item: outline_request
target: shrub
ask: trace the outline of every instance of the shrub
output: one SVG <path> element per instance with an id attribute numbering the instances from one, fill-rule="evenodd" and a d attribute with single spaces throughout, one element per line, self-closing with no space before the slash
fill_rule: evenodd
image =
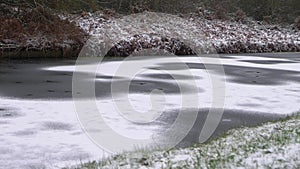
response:
<path id="1" fill-rule="evenodd" d="M 242 10 L 241 9 L 237 10 L 237 12 L 235 14 L 235 20 L 238 21 L 243 22 L 245 19 L 246 17 L 246 13 Z"/>
<path id="2" fill-rule="evenodd" d="M 296 20 L 296 26 L 300 31 L 300 15 Z"/>
<path id="3" fill-rule="evenodd" d="M 28 49 L 28 45 L 30 44 L 31 49 L 37 49 L 41 50 L 45 48 L 45 43 L 47 43 L 47 48 L 51 46 L 51 49 L 62 48 L 67 40 L 67 46 L 71 47 L 78 46 L 75 48 L 80 48 L 84 44 L 85 38 L 87 35 L 79 28 L 73 23 L 71 23 L 65 20 L 61 20 L 58 16 L 53 15 L 51 11 L 47 8 L 42 6 L 38 6 L 34 8 L 29 8 L 23 7 L 17 8 L 17 13 L 15 8 L 9 6 L 1 5 L 6 7 L 6 13 L 0 17 L 0 42 L 6 45 L 13 44 L 23 49 Z M 34 45 L 30 42 L 35 42 Z"/>

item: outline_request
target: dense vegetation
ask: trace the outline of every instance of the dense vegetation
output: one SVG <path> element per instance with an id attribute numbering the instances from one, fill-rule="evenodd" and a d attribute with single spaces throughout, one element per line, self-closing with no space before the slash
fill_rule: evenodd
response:
<path id="1" fill-rule="evenodd" d="M 257 20 L 265 20 L 269 22 L 286 22 L 293 23 L 300 15 L 300 0 L 267 0 L 263 1 L 259 0 L 188 0 L 119 0 L 5 0 L 2 2 L 12 5 L 35 7 L 41 5 L 57 10 L 61 10 L 70 12 L 91 11 L 95 11 L 101 9 L 112 9 L 117 12 L 126 14 L 136 12 L 140 12 L 145 10 L 149 10 L 157 12 L 178 13 L 184 13 L 195 12 L 206 9 L 216 12 L 216 17 L 222 18 L 226 18 L 228 15 L 236 13 L 240 14 L 244 13 L 248 16 L 252 17 Z"/>
<path id="2" fill-rule="evenodd" d="M 204 18 L 208 22 L 214 22 L 221 21 L 224 27 L 216 33 L 211 32 L 211 29 L 207 30 L 213 36 L 224 36 L 229 34 L 225 29 L 227 20 L 230 20 L 239 24 L 248 24 L 250 31 L 247 35 L 248 39 L 243 38 L 242 42 L 238 41 L 231 42 L 232 38 L 222 39 L 228 44 L 221 44 L 219 53 L 248 52 L 246 49 L 257 52 L 267 52 L 265 51 L 282 52 L 299 51 L 300 47 L 297 42 L 297 38 L 298 28 L 300 30 L 300 0 L 268 0 L 264 1 L 258 0 L 186 0 L 182 1 L 176 0 L 1 0 L 0 5 L 0 44 L 1 51 L 0 57 L 29 56 L 28 51 L 42 51 L 43 53 L 38 53 L 39 56 L 76 56 L 87 39 L 90 30 L 86 30 L 79 24 L 87 24 L 87 29 L 92 29 L 91 24 L 99 25 L 98 20 L 104 21 L 119 16 L 146 11 L 162 12 L 174 14 L 188 18 Z M 255 20 L 264 21 L 255 23 L 258 28 L 262 24 L 276 24 L 277 26 L 268 26 L 264 28 L 259 28 L 261 32 L 256 34 L 267 33 L 267 37 L 272 37 L 271 41 L 265 37 L 255 38 L 260 41 L 254 41 L 250 43 L 252 35 L 257 33 L 257 29 L 247 17 L 251 17 Z M 79 20 L 68 18 L 68 16 L 76 16 Z M 67 16 L 68 19 L 62 20 L 59 16 Z M 291 33 L 295 38 L 290 38 L 290 36 L 283 36 Z M 263 39 L 264 43 L 261 48 L 259 46 Z M 96 16 L 99 12 L 103 14 L 102 16 Z M 100 11 L 93 14 L 87 12 Z M 93 23 L 87 17 L 94 19 Z M 215 29 L 219 27 L 216 22 Z M 236 35 L 232 39 L 236 39 Z M 75 15 L 65 14 L 70 13 Z M 50 53 L 55 50 L 55 53 Z M 237 32 L 235 28 L 234 33 Z M 203 28 L 203 25 L 199 27 Z M 276 41 L 276 44 L 272 43 Z"/>

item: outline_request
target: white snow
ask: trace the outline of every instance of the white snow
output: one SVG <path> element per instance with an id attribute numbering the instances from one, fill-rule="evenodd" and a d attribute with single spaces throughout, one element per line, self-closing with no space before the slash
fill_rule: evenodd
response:
<path id="1" fill-rule="evenodd" d="M 88 138 L 83 132 L 80 125 L 77 120 L 77 118 L 72 101 L 39 100 L 19 100 L 11 98 L 5 98 L 1 97 L 0 107 L 9 108 L 13 108 L 9 111 L 17 112 L 20 116 L 12 118 L 1 118 L 1 122 L 6 122 L 6 124 L 1 124 L 0 145 L 0 169 L 15 168 L 17 169 L 22 168 L 26 169 L 33 168 L 55 168 L 64 167 L 70 165 L 78 164 L 82 161 L 87 161 L 101 158 L 105 153 L 90 140 Z"/>

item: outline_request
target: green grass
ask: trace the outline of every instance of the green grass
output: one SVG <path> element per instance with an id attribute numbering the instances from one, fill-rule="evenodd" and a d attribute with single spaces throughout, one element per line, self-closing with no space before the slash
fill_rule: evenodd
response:
<path id="1" fill-rule="evenodd" d="M 213 140 L 207 144 L 200 144 L 190 147 L 182 149 L 177 149 L 154 151 L 140 151 L 125 153 L 97 162 L 96 161 L 84 164 L 76 168 L 81 169 L 110 168 L 186 168 L 262 168 L 297 168 L 300 164 L 300 113 L 298 113 L 281 121 L 267 123 L 261 126 L 253 127 L 248 127 L 230 130 L 223 136 Z"/>

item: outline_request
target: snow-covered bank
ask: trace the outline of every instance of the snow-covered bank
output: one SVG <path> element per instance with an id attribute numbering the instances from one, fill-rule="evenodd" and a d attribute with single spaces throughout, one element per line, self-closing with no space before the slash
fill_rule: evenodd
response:
<path id="1" fill-rule="evenodd" d="M 218 52 L 223 53 L 251 53 L 274 52 L 295 52 L 300 51 L 300 31 L 291 29 L 293 27 L 284 27 L 277 25 L 272 25 L 264 24 L 260 22 L 253 21 L 249 21 L 245 24 L 238 22 L 215 20 L 207 20 L 200 18 L 193 18 L 191 19 L 199 25 L 199 29 L 203 30 L 206 34 L 212 41 Z"/>
<path id="2" fill-rule="evenodd" d="M 300 31 L 290 25 L 291 26 L 285 26 L 267 24 L 263 22 L 254 21 L 250 19 L 244 22 L 217 20 L 210 20 L 200 16 L 192 14 L 188 16 L 180 16 L 183 18 L 197 25 L 197 28 L 192 27 L 189 29 L 198 29 L 199 33 L 203 33 L 211 42 L 218 53 L 252 53 L 275 52 L 300 52 Z M 180 43 L 180 39 L 175 40 L 170 37 L 166 38 L 162 37 L 153 36 L 149 38 L 139 38 L 140 36 L 145 37 L 144 35 L 136 35 L 136 37 L 128 37 L 128 39 L 120 42 L 114 50 L 110 52 L 110 53 L 119 55 L 117 56 L 128 55 L 125 51 L 134 51 L 137 43 L 144 47 L 156 47 L 160 45 L 160 49 L 174 48 L 174 44 L 178 46 L 175 53 L 185 55 L 194 54 L 191 50 L 182 43 Z M 64 17 L 65 19 L 69 19 L 75 23 L 89 34 L 92 35 L 97 35 L 103 28 L 111 26 L 109 22 L 115 18 L 113 17 L 108 18 L 102 13 L 98 13 L 92 14 L 90 13 L 83 16 L 72 16 Z M 166 40 L 172 42 L 166 44 Z M 120 27 L 120 30 L 125 29 Z M 135 28 L 135 25 L 131 26 Z"/>
<path id="3" fill-rule="evenodd" d="M 0 57 L 30 57 L 33 55 L 38 55 L 48 57 L 55 55 L 70 57 L 77 56 L 81 48 L 90 35 L 96 35 L 109 26 L 111 22 L 117 18 L 122 18 L 122 16 L 111 11 L 100 11 L 93 13 L 84 12 L 80 14 L 55 14 L 44 9 L 31 9 L 10 7 L 1 3 L 1 7 L 7 11 L 0 18 L 1 23 L 0 28 Z M 181 15 L 180 18 L 195 24 L 196 26 L 188 29 L 201 32 L 212 44 L 218 53 L 251 53 L 274 52 L 300 52 L 300 31 L 290 26 L 271 25 L 249 19 L 243 23 L 241 22 L 226 20 L 210 20 L 200 15 L 190 14 L 185 16 Z M 174 39 L 174 37 L 161 37 L 156 35 L 151 32 L 145 32 L 142 34 L 138 34 L 134 37 L 129 37 L 125 40 L 120 42 L 108 52 L 107 56 L 127 56 L 134 51 L 139 49 L 137 46 L 144 48 L 160 48 L 176 54 L 185 55 L 196 54 L 179 39 Z M 120 30 L 125 29 L 120 27 Z"/>
<path id="4" fill-rule="evenodd" d="M 187 148 L 149 152 L 143 151 L 139 151 L 131 153 L 126 153 L 98 162 L 93 162 L 85 164 L 77 168 L 104 168 L 122 168 L 126 169 L 133 168 L 143 168 L 147 169 L 154 168 L 298 168 L 300 164 L 300 160 L 299 156 L 300 150 L 300 132 L 299 128 L 300 122 L 300 117 L 299 114 L 282 122 L 268 123 L 262 126 L 251 128 L 234 129 L 230 131 L 224 136 L 211 142 L 211 143 Z"/>

